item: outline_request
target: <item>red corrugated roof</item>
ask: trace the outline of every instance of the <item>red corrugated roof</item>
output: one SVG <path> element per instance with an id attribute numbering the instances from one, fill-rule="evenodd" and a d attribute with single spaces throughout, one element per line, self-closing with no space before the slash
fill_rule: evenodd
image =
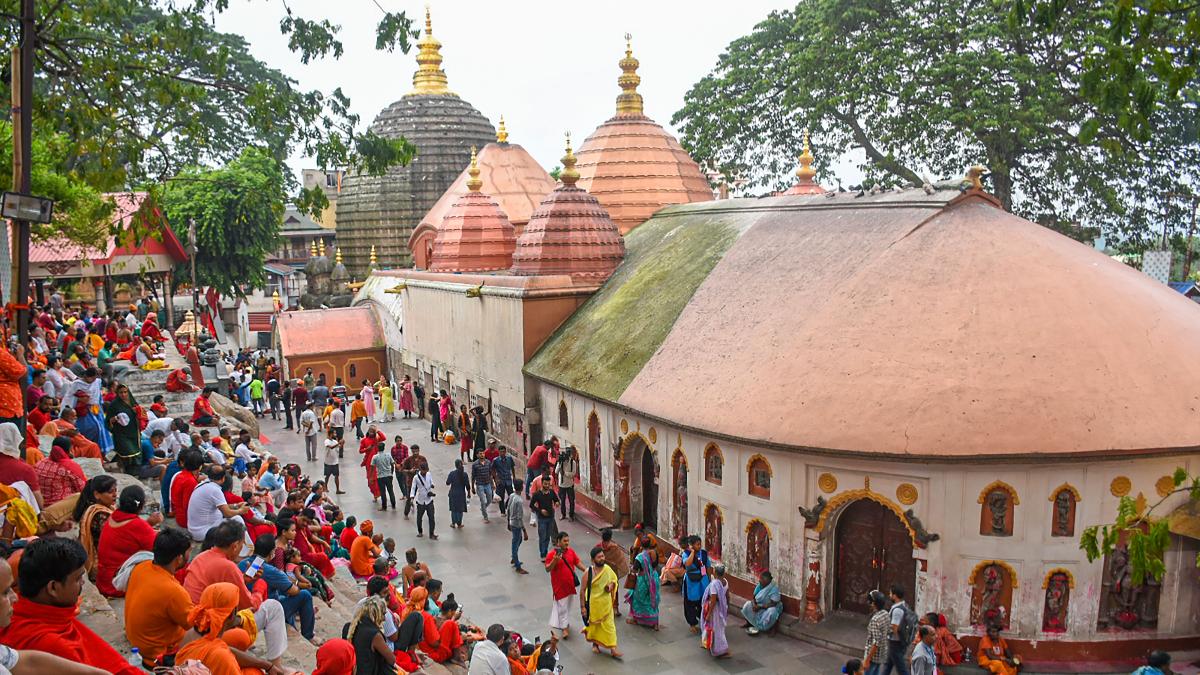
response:
<path id="1" fill-rule="evenodd" d="M 273 322 L 272 322 L 274 313 L 269 310 L 264 312 L 248 312 L 248 328 L 250 331 L 263 332 L 268 332 L 272 330 Z"/>
<path id="2" fill-rule="evenodd" d="M 352 352 L 385 347 L 386 343 L 381 323 L 373 310 L 367 306 L 318 310 L 286 311 L 279 314 L 276 323 L 279 333 L 281 350 L 284 357 L 300 355 Z"/>
<path id="3" fill-rule="evenodd" d="M 167 254 L 178 263 L 187 260 L 187 253 L 156 205 L 151 205 L 152 213 L 149 222 L 157 225 L 151 233 L 161 235 L 161 240 L 155 236 L 146 236 L 141 242 L 135 243 L 130 236 L 124 236 L 119 244 L 116 236 L 111 236 L 102 248 L 87 248 L 63 238 L 57 237 L 30 244 L 30 263 L 69 262 L 75 263 L 86 260 L 95 265 L 111 264 L 116 258 L 123 256 L 141 256 L 155 254 Z M 140 210 L 147 196 L 145 192 L 106 193 L 116 206 L 112 221 L 115 226 L 119 222 L 121 232 L 128 233 L 133 216 Z"/>

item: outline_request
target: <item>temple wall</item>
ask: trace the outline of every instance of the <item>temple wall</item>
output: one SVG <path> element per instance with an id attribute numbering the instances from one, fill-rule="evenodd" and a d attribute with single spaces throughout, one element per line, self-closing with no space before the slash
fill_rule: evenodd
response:
<path id="1" fill-rule="evenodd" d="M 981 462 L 968 458 L 948 463 L 900 462 L 742 446 L 664 424 L 536 380 L 545 436 L 554 435 L 579 448 L 582 474 L 578 491 L 601 517 L 619 525 L 621 517 L 617 496 L 617 452 L 624 437 L 626 450 L 646 444 L 659 464 L 657 530 L 664 539 L 674 540 L 671 459 L 678 448 L 687 460 L 687 533 L 705 535 L 704 509 L 715 504 L 723 514 L 722 560 L 746 590 L 753 581 L 746 564 L 746 532 L 751 520 L 760 520 L 770 532 L 770 566 L 793 614 L 805 606 L 806 590 L 822 615 L 835 610 L 834 574 L 837 520 L 843 508 L 860 499 L 875 500 L 904 519 L 909 508 L 924 530 L 941 538 L 912 549 L 916 564 L 916 610 L 945 613 L 952 628 L 961 634 L 981 634 L 983 629 L 972 624 L 972 572 L 989 561 L 1003 561 L 1015 575 L 1007 634 L 1053 650 L 1055 641 L 1113 641 L 1200 634 L 1197 600 L 1200 595 L 1200 573 L 1196 568 L 1197 541 L 1173 535 L 1160 595 L 1157 627 L 1128 631 L 1096 628 L 1104 589 L 1104 561 L 1089 562 L 1079 547 L 1079 536 L 1088 525 L 1112 522 L 1122 493 L 1156 503 L 1165 480 L 1179 465 L 1200 472 L 1200 457 L 1185 455 L 1118 460 Z M 1011 536 L 981 535 L 981 492 L 1000 480 L 1015 492 Z M 1056 568 L 1069 572 L 1072 579 L 1065 632 L 1044 632 L 1045 579 Z M 1064 483 L 1078 491 L 1073 536 L 1051 536 L 1055 495 Z M 594 413 L 600 421 L 601 492 L 592 491 L 586 420 Z M 772 474 L 770 499 L 750 495 L 747 463 L 757 454 L 768 462 Z M 724 458 L 721 485 L 704 480 L 703 452 L 715 442 Z M 798 508 L 813 509 L 820 497 L 828 503 L 823 521 L 810 529 Z M 1185 495 L 1175 495 L 1155 513 L 1167 513 L 1186 500 Z M 559 402 L 566 404 L 568 426 L 559 426 Z"/>

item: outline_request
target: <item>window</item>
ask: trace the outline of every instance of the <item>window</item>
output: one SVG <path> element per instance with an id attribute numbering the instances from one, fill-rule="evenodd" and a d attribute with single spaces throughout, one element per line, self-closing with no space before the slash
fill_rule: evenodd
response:
<path id="1" fill-rule="evenodd" d="M 746 530 L 747 536 L 746 551 L 747 557 L 746 562 L 747 568 L 756 578 L 764 571 L 768 571 L 770 564 L 770 533 L 765 524 L 756 519 L 749 523 Z"/>
<path id="2" fill-rule="evenodd" d="M 715 444 L 710 444 L 705 448 L 704 455 L 704 476 L 706 481 L 718 485 L 722 484 L 723 464 L 723 456 L 719 447 Z"/>
<path id="3" fill-rule="evenodd" d="M 705 507 L 704 544 L 705 548 L 714 559 L 721 559 L 722 540 L 723 518 L 719 507 L 710 503 Z"/>
<path id="4" fill-rule="evenodd" d="M 770 499 L 772 472 L 770 466 L 764 457 L 760 455 L 756 455 L 748 462 L 749 494 L 766 499 Z"/>
<path id="5" fill-rule="evenodd" d="M 569 429 L 569 419 L 567 407 L 565 401 L 560 401 L 558 409 L 559 427 L 565 430 Z"/>
<path id="6" fill-rule="evenodd" d="M 356 365 L 351 363 L 349 366 L 349 377 L 354 378 L 357 376 Z"/>

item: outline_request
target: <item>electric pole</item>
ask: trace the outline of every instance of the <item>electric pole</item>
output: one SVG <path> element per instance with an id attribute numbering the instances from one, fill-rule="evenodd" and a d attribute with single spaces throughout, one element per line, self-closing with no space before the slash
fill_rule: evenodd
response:
<path id="1" fill-rule="evenodd" d="M 31 191 L 32 95 L 34 56 L 36 33 L 34 0 L 21 0 L 21 26 L 19 47 L 13 49 L 12 58 L 13 172 L 13 191 L 28 195 Z M 11 250 L 15 269 L 11 300 L 21 346 L 27 344 L 30 318 L 30 310 L 28 304 L 30 276 L 29 262 L 30 224 L 28 220 L 19 219 L 13 221 L 15 228 Z"/>

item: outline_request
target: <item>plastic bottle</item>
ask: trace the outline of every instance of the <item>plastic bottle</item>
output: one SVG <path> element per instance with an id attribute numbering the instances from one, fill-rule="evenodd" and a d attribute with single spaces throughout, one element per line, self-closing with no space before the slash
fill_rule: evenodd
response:
<path id="1" fill-rule="evenodd" d="M 143 663 L 139 648 L 133 647 L 127 661 L 131 665 L 135 666 L 140 669 L 143 667 Z"/>

